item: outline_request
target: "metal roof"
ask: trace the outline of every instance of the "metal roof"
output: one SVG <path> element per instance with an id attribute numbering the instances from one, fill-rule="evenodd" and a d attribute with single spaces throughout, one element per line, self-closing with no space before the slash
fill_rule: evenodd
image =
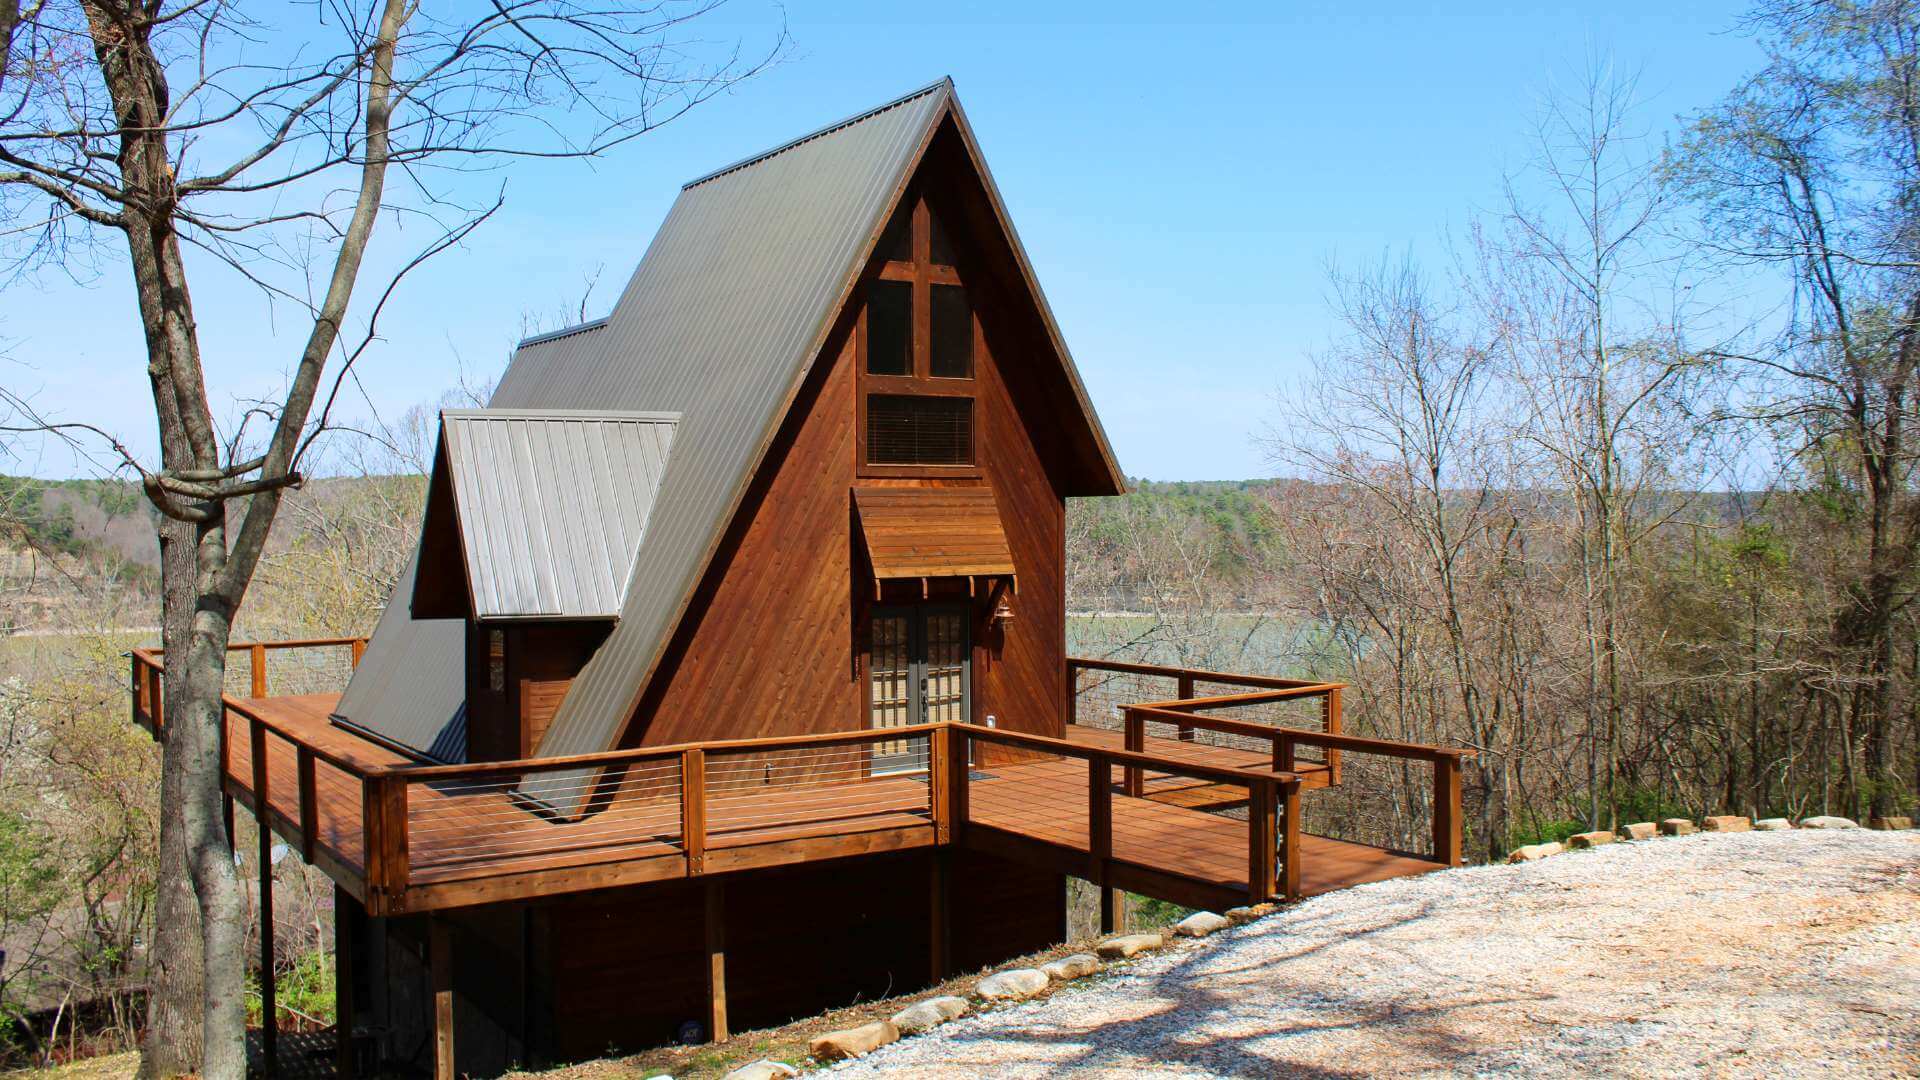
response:
<path id="1" fill-rule="evenodd" d="M 488 409 L 443 411 L 441 454 L 450 479 L 474 618 L 616 618 L 667 462 L 678 414 Z"/>
<path id="2" fill-rule="evenodd" d="M 1111 486 L 1123 491 L 1124 482 L 948 81 L 944 81 L 688 183 L 677 199 L 608 318 L 522 342 L 489 405 L 501 409 L 671 410 L 682 415 L 672 440 L 672 468 L 660 484 L 620 607 L 619 621 L 567 693 L 536 753 L 542 757 L 601 751 L 613 745 L 788 408 L 797 393 L 882 226 L 944 117 L 954 117 L 1058 354 Z M 392 661 L 414 671 L 461 671 L 463 640 L 416 628 L 386 635 L 405 655 Z M 403 702 L 350 687 L 341 712 L 365 727 Z M 367 655 L 389 650 L 378 631 Z M 405 604 L 390 604 L 382 628 Z"/>
<path id="3" fill-rule="evenodd" d="M 335 710 L 335 718 L 387 742 L 425 755 L 438 749 L 444 755 L 442 734 L 464 723 L 465 685 L 465 619 L 413 619 L 408 601 L 413 594 L 419 559 L 418 548 L 397 582 L 394 595 L 383 612 L 365 652 Z M 458 760 L 464 757 L 464 745 L 457 746 L 458 753 L 441 760 Z"/>
<path id="4" fill-rule="evenodd" d="M 520 353 L 502 379 L 492 405 L 671 409 L 684 414 L 673 447 L 674 467 L 655 499 L 653 519 L 635 565 L 619 623 L 576 679 L 538 749 L 540 757 L 592 752 L 611 746 L 776 427 L 819 347 L 843 296 L 947 102 L 949 84 L 943 81 L 889 107 L 682 190 L 604 328 L 586 335 L 598 348 Z"/>

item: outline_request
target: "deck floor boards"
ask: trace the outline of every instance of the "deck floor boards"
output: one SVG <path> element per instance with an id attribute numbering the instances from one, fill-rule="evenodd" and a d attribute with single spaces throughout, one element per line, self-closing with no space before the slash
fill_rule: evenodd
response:
<path id="1" fill-rule="evenodd" d="M 426 885 L 549 872 L 591 872 L 615 863 L 685 859 L 679 829 L 677 775 L 670 767 L 635 767 L 595 813 L 570 821 L 534 811 L 503 782 L 485 785 L 413 785 L 409 791 L 411 881 Z M 728 866 L 751 867 L 763 848 L 769 860 L 792 859 L 790 842 L 931 830 L 928 787 L 924 775 L 893 775 L 769 787 L 733 782 L 709 799 L 707 849 L 730 852 Z M 1245 801 L 1244 789 L 1152 773 L 1146 779 L 1145 798 L 1127 798 L 1118 788 L 1122 770 L 1115 768 L 1112 801 L 1112 858 L 1209 887 L 1245 893 L 1249 844 L 1246 821 L 1193 808 Z M 969 821 L 1057 849 L 1068 857 L 1089 851 L 1088 765 L 1077 758 L 1028 759 L 974 766 L 968 786 Z M 1301 886 L 1307 895 L 1440 868 L 1438 863 L 1310 835 L 1301 839 Z M 330 723 L 337 694 L 251 699 L 245 704 L 307 744 L 368 767 L 403 765 L 407 759 Z M 317 763 L 318 845 L 345 872 L 364 876 L 361 792 L 358 781 L 326 762 Z M 281 835 L 295 838 L 300 815 L 296 750 L 286 739 L 268 734 L 268 801 Z M 1268 757 L 1255 751 L 1150 737 L 1146 751 L 1200 764 L 1264 768 Z M 229 789 L 251 806 L 252 767 L 246 718 L 228 713 Z M 1123 745 L 1119 731 L 1069 726 L 1074 742 L 1115 749 Z"/>

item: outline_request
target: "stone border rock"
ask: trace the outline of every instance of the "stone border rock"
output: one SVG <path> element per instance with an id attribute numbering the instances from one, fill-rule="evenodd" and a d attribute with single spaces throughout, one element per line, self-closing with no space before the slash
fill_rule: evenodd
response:
<path id="1" fill-rule="evenodd" d="M 1848 829 L 1862 827 L 1849 818 L 1827 815 L 1807 817 L 1795 823 L 1785 818 L 1752 819 L 1737 815 L 1714 815 L 1703 818 L 1698 825 L 1688 818 L 1670 818 L 1657 823 L 1643 822 L 1625 825 L 1616 832 L 1602 830 L 1570 836 L 1564 843 L 1550 842 L 1520 846 L 1513 850 L 1505 861 L 1510 864 L 1528 862 L 1562 854 L 1572 850 L 1588 850 L 1621 840 L 1640 841 L 1662 836 L 1686 836 L 1702 831 L 1713 833 L 1738 833 L 1752 831 L 1775 831 L 1793 829 Z M 1887 830 L 1913 829 L 1913 818 L 1904 816 L 1871 819 L 1868 828 Z M 1232 922 L 1245 921 L 1234 913 L 1251 909 L 1233 909 L 1226 914 Z"/>
<path id="2" fill-rule="evenodd" d="M 1010 1004 L 1031 999 L 1055 985 L 1090 977 L 1104 970 L 1104 961 L 1130 959 L 1165 946 L 1173 939 L 1168 932 L 1145 932 L 1112 936 L 1098 943 L 1093 954 L 1076 952 L 1035 968 L 1010 968 L 987 974 L 974 983 L 971 995 L 988 1004 Z M 825 1033 L 809 1041 L 809 1055 L 822 1064 L 861 1057 L 875 1049 L 906 1037 L 920 1034 L 971 1013 L 971 1004 L 964 998 L 950 995 L 926 999 L 903 1008 L 889 1020 L 877 1021 L 859 1027 Z M 1190 938 L 1206 937 L 1232 926 L 1247 923 L 1279 910 L 1279 905 L 1268 903 L 1232 909 L 1225 915 L 1202 911 L 1196 912 L 1173 928 L 1173 933 Z M 730 1072 L 723 1080 L 776 1080 L 799 1074 L 783 1063 L 762 1059 Z"/>

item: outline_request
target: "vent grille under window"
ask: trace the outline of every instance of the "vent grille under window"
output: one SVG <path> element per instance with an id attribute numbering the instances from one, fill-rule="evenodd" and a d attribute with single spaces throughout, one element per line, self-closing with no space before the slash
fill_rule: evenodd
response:
<path id="1" fill-rule="evenodd" d="M 867 463 L 874 465 L 967 465 L 972 463 L 972 400 L 962 397 L 872 395 L 867 398 L 866 421 Z"/>

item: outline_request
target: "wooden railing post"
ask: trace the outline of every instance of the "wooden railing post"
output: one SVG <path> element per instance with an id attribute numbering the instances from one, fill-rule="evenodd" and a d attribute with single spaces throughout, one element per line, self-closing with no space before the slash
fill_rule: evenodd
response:
<path id="1" fill-rule="evenodd" d="M 1272 767 L 1275 772 L 1288 773 L 1293 771 L 1296 763 L 1296 742 L 1291 736 L 1281 733 L 1274 740 L 1272 750 Z"/>
<path id="2" fill-rule="evenodd" d="M 952 727 L 942 727 L 928 735 L 928 770 L 929 808 L 937 845 L 950 842 L 951 828 L 950 790 L 952 783 L 952 771 L 948 762 L 951 755 Z"/>
<path id="3" fill-rule="evenodd" d="M 250 646 L 251 686 L 251 697 L 262 698 L 267 697 L 268 689 L 266 662 L 266 646 L 262 643 L 255 643 Z"/>
<path id="4" fill-rule="evenodd" d="M 1107 863 L 1111 856 L 1112 836 L 1112 807 L 1111 762 L 1103 757 L 1094 754 L 1088 758 L 1089 800 L 1089 879 L 1104 885 L 1107 877 Z"/>
<path id="5" fill-rule="evenodd" d="M 1281 843 L 1278 888 L 1279 894 L 1289 901 L 1301 899 L 1301 877 L 1303 854 L 1300 845 L 1302 831 L 1300 815 L 1300 782 L 1297 777 L 1282 781 L 1279 790 L 1278 810 L 1280 817 Z"/>
<path id="6" fill-rule="evenodd" d="M 1192 700 L 1195 696 L 1195 681 L 1191 673 L 1184 673 L 1177 676 L 1177 697 L 1181 700 Z M 1194 728 L 1190 725 L 1181 724 L 1176 726 L 1176 738 L 1180 741 L 1192 742 L 1195 738 Z"/>
<path id="7" fill-rule="evenodd" d="M 368 639 L 360 638 L 354 638 L 351 644 L 351 653 L 350 666 L 355 669 L 359 666 L 365 651 Z"/>
<path id="8" fill-rule="evenodd" d="M 1133 706 L 1128 706 L 1124 713 L 1124 746 L 1126 750 L 1137 753 L 1144 752 L 1144 735 L 1145 719 Z M 1124 790 L 1127 797 L 1140 798 L 1144 792 L 1144 772 L 1138 765 L 1130 764 L 1123 768 Z"/>
<path id="9" fill-rule="evenodd" d="M 1258 780 L 1248 782 L 1249 855 L 1248 892 L 1249 902 L 1256 904 L 1270 900 L 1275 892 L 1276 858 L 1276 840 L 1275 825 L 1277 781 Z"/>
<path id="10" fill-rule="evenodd" d="M 1459 757 L 1444 755 L 1434 759 L 1432 838 L 1434 860 L 1450 866 L 1460 866 L 1462 861 L 1461 796 L 1461 763 Z"/>
<path id="11" fill-rule="evenodd" d="M 1323 729 L 1327 734 L 1338 735 L 1342 734 L 1342 689 L 1334 686 L 1323 700 Z M 1328 749 L 1324 751 L 1328 772 L 1328 781 L 1331 786 L 1338 786 L 1341 780 L 1341 752 L 1336 749 Z"/>
<path id="12" fill-rule="evenodd" d="M 300 743 L 297 748 L 298 793 L 299 797 L 300 844 L 303 861 L 310 865 L 314 863 L 318 826 L 318 806 L 315 757 L 312 748 Z"/>
<path id="13" fill-rule="evenodd" d="M 703 751 L 697 748 L 683 751 L 681 755 L 681 817 L 683 849 L 686 857 L 689 877 L 704 873 L 704 853 L 706 841 L 705 756 Z"/>
<path id="14" fill-rule="evenodd" d="M 165 723 L 164 714 L 165 708 L 162 669 L 156 664 L 148 664 L 144 666 L 147 686 L 148 713 L 157 738 L 164 738 Z"/>
<path id="15" fill-rule="evenodd" d="M 405 776 L 387 773 L 366 777 L 363 781 L 363 828 L 370 902 L 378 894 L 381 911 L 370 910 L 369 914 L 389 914 L 391 905 L 404 893 L 409 875 L 408 788 Z"/>
<path id="16" fill-rule="evenodd" d="M 948 729 L 950 743 L 947 761 L 950 777 L 948 791 L 949 843 L 961 843 L 970 815 L 970 800 L 972 743 L 970 730 L 964 725 L 955 724 Z"/>

